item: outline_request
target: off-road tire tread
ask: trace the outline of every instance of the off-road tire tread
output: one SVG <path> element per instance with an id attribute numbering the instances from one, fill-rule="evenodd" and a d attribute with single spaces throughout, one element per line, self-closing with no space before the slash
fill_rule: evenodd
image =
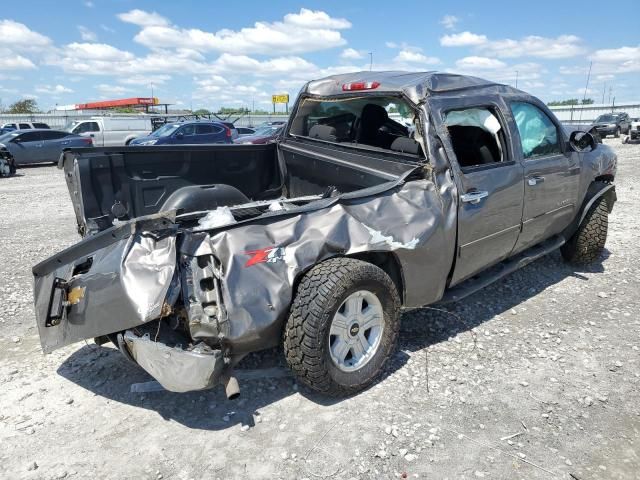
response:
<path id="1" fill-rule="evenodd" d="M 307 386 L 326 395 L 342 397 L 350 395 L 365 388 L 372 383 L 383 369 L 384 365 L 393 352 L 398 336 L 400 321 L 400 299 L 394 283 L 384 271 L 375 265 L 363 261 L 341 257 L 327 260 L 315 266 L 304 275 L 299 284 L 284 330 L 283 340 L 285 357 L 289 366 L 300 381 Z M 326 306 L 330 304 L 334 293 L 348 288 L 358 281 L 372 279 L 381 283 L 389 290 L 393 303 L 393 315 L 386 327 L 392 330 L 391 348 L 377 372 L 357 384 L 348 387 L 336 383 L 329 374 L 329 360 L 323 355 L 324 329 L 325 323 L 331 321 Z"/>
<path id="2" fill-rule="evenodd" d="M 605 198 L 599 198 L 590 209 L 576 232 L 569 240 L 566 244 L 561 247 L 561 252 L 565 260 L 571 263 L 580 264 L 586 264 L 595 261 L 601 254 L 606 242 L 608 226 L 608 212 L 607 203 Z"/>

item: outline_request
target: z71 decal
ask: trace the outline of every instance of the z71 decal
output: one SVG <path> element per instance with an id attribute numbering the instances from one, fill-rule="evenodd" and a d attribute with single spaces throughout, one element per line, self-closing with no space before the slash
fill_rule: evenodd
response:
<path id="1" fill-rule="evenodd" d="M 285 247 L 268 247 L 262 249 L 250 251 L 245 252 L 246 255 L 250 255 L 251 258 L 245 263 L 244 267 L 249 267 L 257 264 L 264 263 L 275 263 L 279 261 L 283 261 L 285 254 Z"/>

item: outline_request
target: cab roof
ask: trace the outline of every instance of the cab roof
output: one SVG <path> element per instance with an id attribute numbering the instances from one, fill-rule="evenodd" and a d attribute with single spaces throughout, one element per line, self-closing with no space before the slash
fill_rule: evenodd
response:
<path id="1" fill-rule="evenodd" d="M 472 90 L 477 93 L 490 90 L 494 93 L 524 93 L 519 90 L 506 85 L 489 81 L 478 77 L 433 71 L 421 72 L 387 71 L 362 71 L 350 73 L 335 75 L 308 82 L 302 90 L 306 94 L 322 96 L 328 96 L 344 94 L 343 84 L 375 82 L 380 84 L 374 89 L 355 91 L 348 91 L 352 94 L 362 94 L 388 92 L 404 94 L 416 104 L 421 102 L 427 96 L 439 95 L 468 90 Z"/>

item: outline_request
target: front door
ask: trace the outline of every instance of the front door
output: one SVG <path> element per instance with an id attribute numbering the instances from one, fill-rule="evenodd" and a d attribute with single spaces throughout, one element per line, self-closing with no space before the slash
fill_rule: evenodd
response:
<path id="1" fill-rule="evenodd" d="M 497 103 L 477 106 L 465 105 L 442 112 L 442 121 L 448 135 L 444 135 L 449 144 L 445 146 L 453 167 L 457 170 L 459 196 L 458 203 L 458 246 L 451 286 L 508 257 L 516 243 L 520 231 L 523 205 L 523 166 L 513 158 L 511 142 L 505 132 L 505 122 Z"/>
<path id="2" fill-rule="evenodd" d="M 14 157 L 17 164 L 23 164 L 38 163 L 44 161 L 43 146 L 40 131 L 26 131 L 12 140 L 13 148 L 11 148 L 11 152 Z"/>
<path id="3" fill-rule="evenodd" d="M 520 139 L 516 152 L 523 164 L 525 180 L 524 185 L 525 193 L 524 197 L 523 226 L 515 251 L 521 251 L 542 241 L 560 232 L 570 224 L 576 212 L 580 171 L 579 156 L 570 150 L 560 127 L 540 108 L 534 104 L 522 101 L 514 101 L 509 104 L 515 122 L 514 137 Z"/>

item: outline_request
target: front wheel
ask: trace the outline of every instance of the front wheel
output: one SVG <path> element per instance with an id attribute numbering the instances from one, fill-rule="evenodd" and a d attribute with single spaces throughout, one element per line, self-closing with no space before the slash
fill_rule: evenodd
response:
<path id="1" fill-rule="evenodd" d="M 284 351 L 288 364 L 301 382 L 314 390 L 333 396 L 344 396 L 363 390 L 372 383 L 381 372 L 385 363 L 394 351 L 399 329 L 400 318 L 400 300 L 395 284 L 381 268 L 366 262 L 345 258 L 334 258 L 316 265 L 301 280 L 284 330 Z"/>
<path id="2" fill-rule="evenodd" d="M 606 241 L 608 229 L 608 211 L 606 199 L 601 197 L 595 203 L 590 209 L 578 229 L 574 234 L 561 248 L 561 253 L 566 261 L 577 264 L 583 264 L 590 263 L 597 259 L 601 254 L 604 248 Z"/>

